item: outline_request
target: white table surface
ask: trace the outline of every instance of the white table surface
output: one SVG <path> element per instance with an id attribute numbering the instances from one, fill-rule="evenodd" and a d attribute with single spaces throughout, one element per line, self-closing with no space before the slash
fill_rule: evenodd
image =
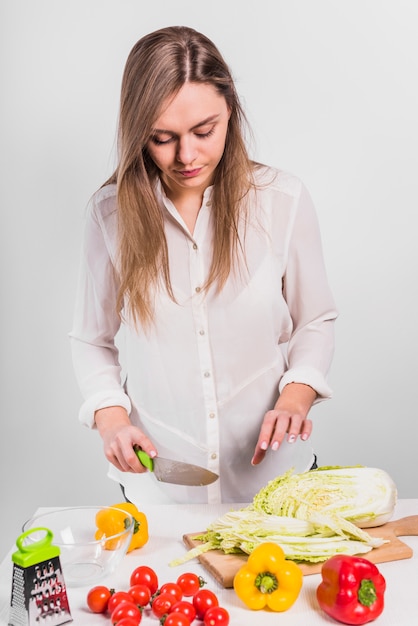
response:
<path id="1" fill-rule="evenodd" d="M 288 611 L 279 614 L 266 611 L 252 611 L 243 605 L 232 589 L 223 589 L 195 559 L 173 568 L 168 565 L 170 561 L 183 555 L 186 550 L 182 540 L 183 534 L 199 532 L 227 511 L 240 505 L 224 505 L 192 505 L 178 506 L 168 505 L 143 507 L 148 519 L 150 538 L 145 546 L 128 554 L 114 573 L 99 582 L 115 589 L 128 589 L 130 574 L 138 565 L 145 564 L 154 568 L 158 575 L 160 584 L 174 580 L 183 572 L 192 571 L 203 576 L 207 583 L 206 587 L 217 593 L 220 605 L 226 608 L 230 615 L 230 626 L 251 626 L 262 621 L 263 626 L 282 624 L 280 626 L 314 626 L 318 624 L 338 624 L 321 612 L 316 599 L 316 589 L 321 579 L 320 574 L 305 576 L 301 592 L 296 602 Z M 385 608 L 381 616 L 372 623 L 377 626 L 412 626 L 417 623 L 418 599 L 418 536 L 402 538 L 414 550 L 414 556 L 410 559 L 379 564 L 379 569 L 386 579 Z M 67 588 L 70 607 L 74 626 L 110 625 L 109 616 L 91 614 L 87 609 L 85 599 L 89 587 Z M 13 547 L 0 565 L 0 625 L 7 625 L 11 593 L 12 567 L 11 554 L 17 549 Z M 418 514 L 418 499 L 398 500 L 392 519 Z M 159 620 L 144 611 L 141 626 L 159 626 Z M 39 508 L 37 513 L 46 512 L 47 508 Z M 195 620 L 194 625 L 199 626 L 203 623 Z"/>

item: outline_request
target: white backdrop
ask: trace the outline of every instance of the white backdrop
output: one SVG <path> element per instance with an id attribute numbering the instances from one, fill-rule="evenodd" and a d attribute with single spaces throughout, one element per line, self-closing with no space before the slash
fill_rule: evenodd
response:
<path id="1" fill-rule="evenodd" d="M 126 57 L 134 43 L 147 32 L 170 24 L 186 24 L 201 30 L 215 41 L 231 66 L 256 138 L 253 155 L 259 160 L 292 171 L 303 179 L 313 196 L 320 219 L 329 277 L 341 315 L 337 323 L 337 347 L 330 378 L 335 398 L 314 408 L 314 443 L 321 464 L 363 464 L 387 469 L 396 481 L 401 497 L 418 497 L 416 458 L 418 432 L 415 400 L 417 336 L 417 148 L 418 4 L 413 0 L 213 0 L 204 4 L 186 0 L 144 2 L 140 0 L 0 0 L 1 264 L 1 433 L 0 442 L 2 526 L 1 557 L 20 532 L 21 523 L 39 506 L 111 503 L 121 500 L 119 488 L 106 477 L 107 465 L 98 435 L 80 425 L 77 416 L 81 398 L 73 374 L 67 335 L 71 326 L 84 212 L 90 195 L 113 170 L 120 81 Z"/>

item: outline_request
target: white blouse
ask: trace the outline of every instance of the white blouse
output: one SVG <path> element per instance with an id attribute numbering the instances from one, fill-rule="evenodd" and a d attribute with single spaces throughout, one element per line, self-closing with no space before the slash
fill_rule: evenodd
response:
<path id="1" fill-rule="evenodd" d="M 318 392 L 318 400 L 329 398 L 331 393 L 326 380 L 334 349 L 334 323 L 337 313 L 327 280 L 316 214 L 309 195 L 300 180 L 287 173 L 262 166 L 255 175 L 260 189 L 251 193 L 251 205 L 245 237 L 246 262 L 240 271 L 231 274 L 220 295 L 212 288 L 206 295 L 201 288 L 208 275 L 212 256 L 211 187 L 206 190 L 193 235 L 188 230 L 177 210 L 158 185 L 157 191 L 165 217 L 165 231 L 169 253 L 170 273 L 176 303 L 163 290 L 156 294 L 155 325 L 148 331 L 136 330 L 128 320 L 121 326 L 115 307 L 117 289 L 117 216 L 116 187 L 110 184 L 96 193 L 89 209 L 73 328 L 70 334 L 75 372 L 84 398 L 80 413 L 80 421 L 93 428 L 95 410 L 114 405 L 126 407 L 133 423 L 139 426 L 155 444 L 160 455 L 204 466 L 221 476 L 209 487 L 185 487 L 160 483 L 150 474 L 122 473 L 110 464 L 109 476 L 124 485 L 127 497 L 134 502 L 247 502 L 271 479 L 292 467 L 299 473 L 312 465 L 313 452 L 309 442 L 283 443 L 278 451 L 269 451 L 261 464 L 253 467 L 250 463 L 265 412 L 273 407 L 282 388 L 290 382 L 306 383 Z"/>

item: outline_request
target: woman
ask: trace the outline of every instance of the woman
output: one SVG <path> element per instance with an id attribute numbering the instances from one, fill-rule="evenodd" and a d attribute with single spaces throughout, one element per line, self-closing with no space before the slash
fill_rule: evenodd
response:
<path id="1" fill-rule="evenodd" d="M 93 197 L 87 221 L 83 261 L 73 329 L 71 335 L 75 371 L 85 400 L 79 416 L 82 422 L 99 430 L 110 465 L 109 476 L 122 484 L 127 498 L 134 502 L 247 502 L 269 480 L 288 469 L 303 471 L 311 468 L 315 455 L 307 442 L 313 426 L 307 415 L 313 403 L 331 396 L 326 377 L 334 349 L 333 325 L 337 315 L 326 277 L 316 216 L 308 193 L 297 177 L 250 161 L 243 137 L 244 116 L 228 67 L 213 43 L 201 34 L 187 27 L 168 27 L 143 37 L 133 48 L 127 60 L 122 83 L 119 130 L 119 162 L 114 174 Z M 201 465 L 219 474 L 220 479 L 205 488 L 161 484 L 141 465 L 134 451 L 139 446 L 151 456 L 159 455 Z"/>

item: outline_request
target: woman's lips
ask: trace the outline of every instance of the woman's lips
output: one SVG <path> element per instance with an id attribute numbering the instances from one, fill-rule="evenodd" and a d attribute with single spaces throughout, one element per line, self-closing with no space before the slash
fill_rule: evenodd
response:
<path id="1" fill-rule="evenodd" d="M 182 176 L 186 178 L 198 176 L 197 175 L 201 172 L 202 168 L 194 168 L 196 169 L 188 170 L 178 170 L 178 173 Z"/>

